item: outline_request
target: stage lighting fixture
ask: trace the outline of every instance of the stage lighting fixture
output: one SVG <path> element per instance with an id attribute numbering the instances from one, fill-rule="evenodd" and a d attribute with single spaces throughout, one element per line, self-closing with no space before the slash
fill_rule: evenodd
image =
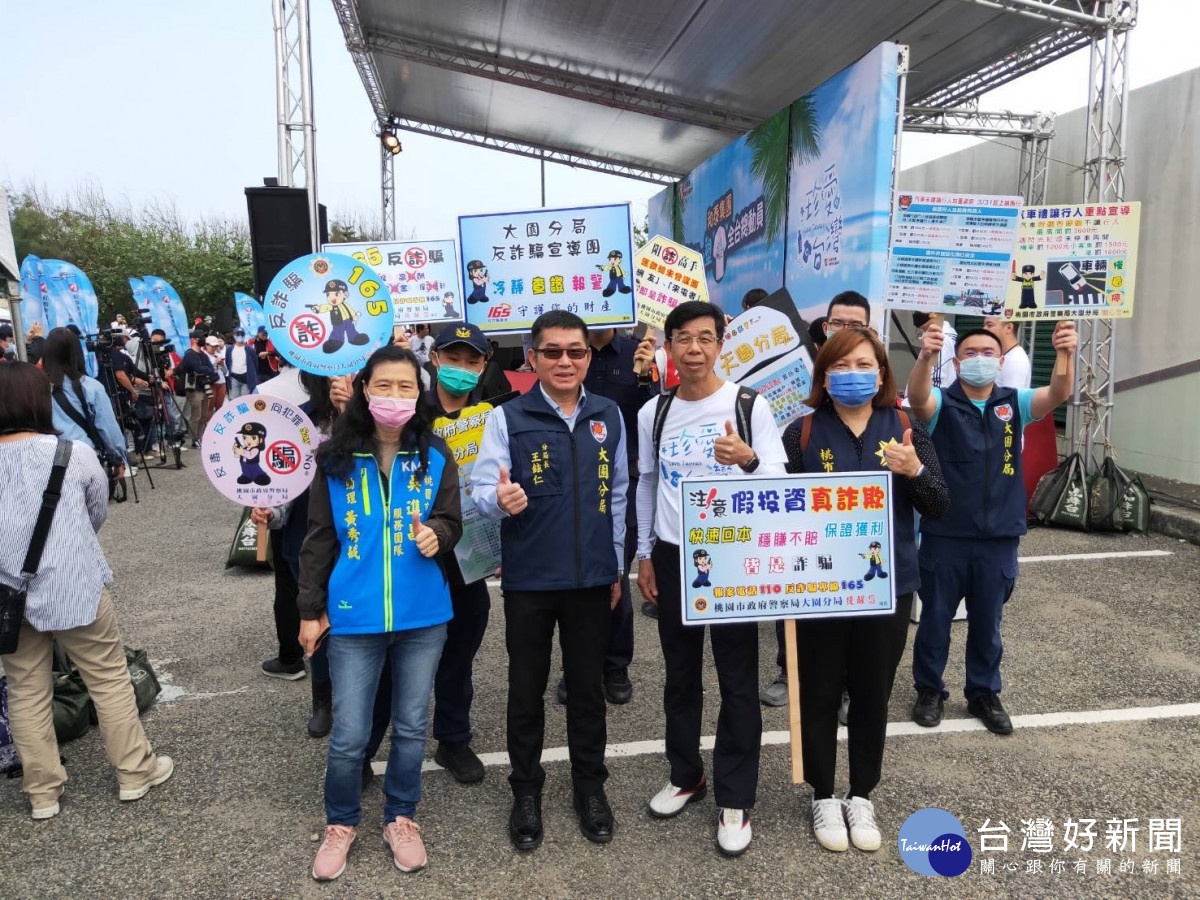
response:
<path id="1" fill-rule="evenodd" d="M 396 155 L 402 151 L 402 145 L 398 137 L 391 130 L 383 130 L 380 137 L 382 144 L 392 155 Z"/>

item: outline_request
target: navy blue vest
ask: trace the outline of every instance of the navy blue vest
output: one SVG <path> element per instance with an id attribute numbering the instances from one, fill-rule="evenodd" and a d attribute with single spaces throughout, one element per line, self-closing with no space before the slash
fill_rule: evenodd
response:
<path id="1" fill-rule="evenodd" d="M 964 394 L 958 381 L 942 391 L 941 407 L 932 438 L 951 496 L 950 509 L 941 520 L 922 519 L 921 533 L 958 538 L 983 538 L 1018 537 L 1026 533 L 1026 497 L 1022 470 L 1021 447 L 1022 424 L 1015 389 L 994 386 L 983 413 Z"/>
<path id="2" fill-rule="evenodd" d="M 814 412 L 808 446 L 803 455 L 804 472 L 815 473 L 826 471 L 821 455 L 824 449 L 832 452 L 832 472 L 870 471 L 884 468 L 881 458 L 875 454 L 881 443 L 886 444 L 893 439 L 902 442 L 904 430 L 896 409 L 875 409 L 862 435 L 863 454 L 860 462 L 853 442 L 844 425 L 829 404 L 824 404 Z M 895 558 L 891 563 L 897 596 L 914 591 L 920 586 L 914 512 L 904 478 L 893 476 L 892 529 Z"/>
<path id="3" fill-rule="evenodd" d="M 521 514 L 502 519 L 502 587 L 506 590 L 566 590 L 609 585 L 617 581 L 618 570 L 613 541 L 612 498 L 617 463 L 621 424 L 621 413 L 613 402 L 588 392 L 572 433 L 537 386 L 503 406 L 509 441 L 512 480 L 523 487 L 529 504 Z"/>

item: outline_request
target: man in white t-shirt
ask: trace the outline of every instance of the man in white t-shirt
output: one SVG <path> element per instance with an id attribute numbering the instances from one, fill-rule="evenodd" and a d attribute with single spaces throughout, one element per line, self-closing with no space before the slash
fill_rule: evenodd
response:
<path id="1" fill-rule="evenodd" d="M 417 324 L 414 335 L 410 340 L 410 348 L 422 366 L 429 364 L 430 360 L 430 352 L 433 346 L 433 338 L 428 324 Z"/>
<path id="2" fill-rule="evenodd" d="M 677 389 L 645 404 L 638 416 L 640 478 L 637 493 L 639 587 L 646 599 L 659 605 L 658 628 L 665 661 L 666 752 L 671 769 L 670 782 L 650 800 L 650 813 L 659 818 L 672 818 L 706 793 L 707 784 L 700 752 L 704 626 L 683 625 L 680 582 L 683 550 L 679 530 L 682 479 L 691 476 L 722 477 L 748 473 L 785 474 L 786 455 L 768 402 L 751 392 L 739 401 L 740 388 L 717 375 L 714 368 L 724 336 L 725 316 L 716 305 L 693 301 L 679 304 L 665 322 L 666 348 L 681 380 Z M 757 688 L 758 662 L 758 629 L 756 623 L 727 623 L 711 627 L 713 655 L 721 688 L 721 706 L 713 759 L 716 804 L 721 810 L 718 825 L 718 847 L 724 855 L 737 856 L 744 852 L 752 838 L 748 812 L 756 803 L 762 724 Z"/>
<path id="3" fill-rule="evenodd" d="M 1031 362 L 1027 353 L 1020 344 L 1017 323 L 994 317 L 984 318 L 984 328 L 997 336 L 1001 343 L 1003 351 L 1000 370 L 995 382 L 996 386 L 1024 390 L 1031 389 Z"/>

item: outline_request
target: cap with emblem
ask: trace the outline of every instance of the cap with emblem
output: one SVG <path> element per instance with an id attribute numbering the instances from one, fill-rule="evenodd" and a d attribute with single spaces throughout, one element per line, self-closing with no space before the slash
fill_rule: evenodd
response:
<path id="1" fill-rule="evenodd" d="M 486 357 L 490 351 L 490 346 L 483 332 L 476 326 L 472 324 L 449 324 L 438 333 L 433 349 L 440 350 L 453 344 L 460 343 L 471 347 Z"/>

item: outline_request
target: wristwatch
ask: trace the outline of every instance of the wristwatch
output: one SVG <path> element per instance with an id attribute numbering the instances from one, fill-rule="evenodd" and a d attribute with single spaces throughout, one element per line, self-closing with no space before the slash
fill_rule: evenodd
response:
<path id="1" fill-rule="evenodd" d="M 739 466 L 745 472 L 749 474 L 757 470 L 760 464 L 760 460 L 756 453 L 755 453 L 747 464 Z"/>

